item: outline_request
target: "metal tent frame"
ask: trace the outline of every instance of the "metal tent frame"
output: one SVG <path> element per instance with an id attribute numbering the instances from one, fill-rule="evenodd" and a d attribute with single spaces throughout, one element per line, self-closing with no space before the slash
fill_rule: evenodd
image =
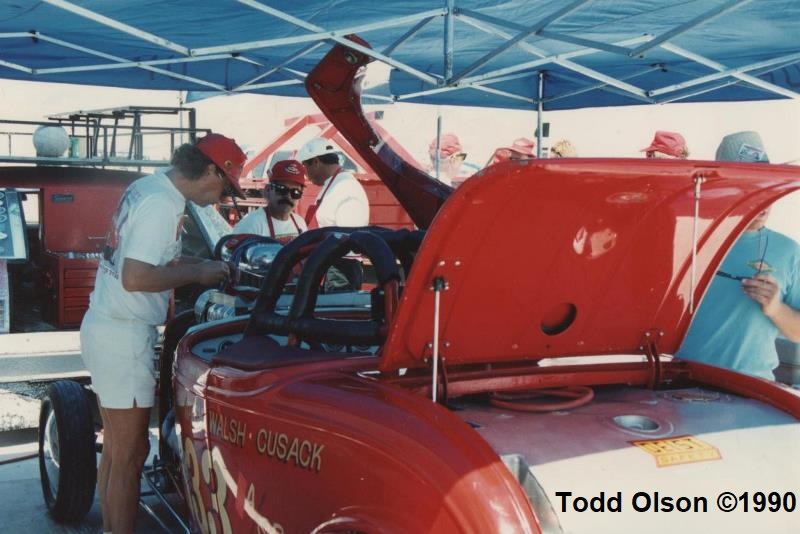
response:
<path id="1" fill-rule="evenodd" d="M 577 0 L 561 5 L 539 0 L 486 2 L 463 0 L 409 1 L 385 9 L 360 0 L 283 3 L 252 0 L 190 2 L 21 0 L 0 7 L 0 37 L 5 45 L 0 53 L 0 77 L 73 83 L 81 76 L 86 82 L 120 86 L 303 95 L 302 79 L 332 42 L 344 44 L 390 66 L 404 83 L 391 82 L 385 100 L 553 109 L 589 106 L 598 92 L 615 96 L 603 105 L 706 100 L 798 98 L 800 44 L 786 36 L 800 28 L 799 2 L 744 0 L 639 1 Z M 353 43 L 344 37 L 355 32 L 373 44 L 372 50 Z M 748 34 L 747 26 L 754 28 L 749 41 L 735 42 L 738 34 Z M 771 35 L 757 34 L 758 27 L 775 27 Z M 540 77 L 545 85 L 539 96 Z M 152 9 L 154 17 L 142 15 Z"/>

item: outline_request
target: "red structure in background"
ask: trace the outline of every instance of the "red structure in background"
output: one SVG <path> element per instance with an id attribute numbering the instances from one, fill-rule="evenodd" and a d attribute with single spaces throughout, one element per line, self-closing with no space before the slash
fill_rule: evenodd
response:
<path id="1" fill-rule="evenodd" d="M 60 329 L 78 327 L 88 307 L 89 296 L 94 286 L 94 279 L 111 217 L 125 188 L 144 173 L 139 172 L 81 167 L 40 166 L 36 167 L 0 167 L 0 188 L 12 187 L 26 191 L 26 196 L 38 196 L 39 220 L 36 236 L 28 235 L 32 246 L 28 268 L 37 271 L 36 280 L 37 292 L 41 299 L 41 318 Z M 23 265 L 16 265 L 12 269 L 24 269 Z"/>
<path id="2" fill-rule="evenodd" d="M 241 184 L 251 197 L 239 204 L 249 207 L 256 207 L 264 205 L 264 200 L 260 194 L 267 180 L 266 171 L 274 162 L 274 154 L 308 126 L 316 126 L 319 130 L 318 136 L 331 140 L 341 149 L 343 154 L 349 161 L 345 162 L 345 167 L 353 173 L 365 189 L 370 205 L 370 224 L 392 228 L 413 228 L 414 224 L 403 207 L 367 163 L 336 129 L 322 113 L 291 118 L 284 121 L 285 130 L 258 153 L 245 163 L 244 174 Z M 366 115 L 375 130 L 383 136 L 396 152 L 406 160 L 422 168 L 411 154 L 398 144 L 377 122 L 381 118 L 382 112 L 373 112 Z M 296 210 L 303 217 L 309 206 L 314 203 L 320 187 L 309 182 Z M 300 143 L 290 149 L 282 159 L 294 158 Z"/>

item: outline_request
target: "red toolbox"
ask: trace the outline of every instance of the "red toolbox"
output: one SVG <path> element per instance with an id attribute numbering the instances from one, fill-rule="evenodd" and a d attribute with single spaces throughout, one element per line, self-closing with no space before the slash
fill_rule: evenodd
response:
<path id="1" fill-rule="evenodd" d="M 42 269 L 45 292 L 42 305 L 43 319 L 59 328 L 72 328 L 80 326 L 82 319 L 88 308 L 89 302 L 89 296 L 94 287 L 96 271 L 100 259 L 86 256 L 73 257 L 63 254 L 45 252 L 42 256 L 43 267 Z"/>

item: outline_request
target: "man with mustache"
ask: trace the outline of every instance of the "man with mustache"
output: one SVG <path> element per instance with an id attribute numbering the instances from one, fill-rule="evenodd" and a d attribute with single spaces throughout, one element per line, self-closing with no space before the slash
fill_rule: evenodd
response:
<path id="1" fill-rule="evenodd" d="M 306 183 L 306 175 L 304 166 L 300 162 L 293 160 L 283 160 L 276 163 L 268 173 L 270 181 L 265 187 L 263 193 L 264 197 L 267 201 L 267 206 L 256 210 L 246 215 L 234 228 L 234 233 L 256 234 L 270 237 L 284 244 L 308 229 L 303 218 L 293 212 L 297 203 L 302 196 Z"/>

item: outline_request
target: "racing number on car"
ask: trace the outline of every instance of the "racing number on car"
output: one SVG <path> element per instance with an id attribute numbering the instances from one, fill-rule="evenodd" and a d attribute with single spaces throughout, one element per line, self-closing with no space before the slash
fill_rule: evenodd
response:
<path id="1" fill-rule="evenodd" d="M 197 453 L 191 439 L 187 437 L 184 442 L 186 468 L 190 476 L 192 489 L 188 499 L 191 512 L 201 531 L 205 533 L 213 533 L 232 534 L 232 529 L 225 505 L 227 498 L 227 486 L 220 467 L 217 463 L 212 462 L 212 456 L 208 449 L 204 449 L 199 462 L 197 457 Z M 207 512 L 201 489 L 201 481 L 210 492 L 212 510 Z M 216 528 L 219 523 L 219 530 Z"/>
<path id="2" fill-rule="evenodd" d="M 228 488 L 223 474 L 221 465 L 217 462 L 212 460 L 212 454 L 205 450 L 202 457 L 202 468 L 204 480 L 211 490 L 211 499 L 213 511 L 216 512 L 221 528 L 223 534 L 232 534 L 231 523 L 227 513 L 226 504 L 228 492 Z M 212 478 L 212 469 L 213 471 L 213 481 Z"/>

